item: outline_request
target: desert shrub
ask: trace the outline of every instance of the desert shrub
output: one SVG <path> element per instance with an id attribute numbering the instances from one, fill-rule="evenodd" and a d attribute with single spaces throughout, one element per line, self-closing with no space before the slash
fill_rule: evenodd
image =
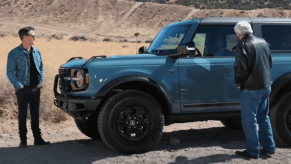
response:
<path id="1" fill-rule="evenodd" d="M 42 90 L 41 88 L 40 107 L 40 120 L 56 123 L 67 120 L 68 116 L 67 114 L 63 112 L 59 109 L 54 106 L 53 102 L 54 98 L 53 87 L 54 78 L 57 73 L 58 72 L 50 67 L 44 67 L 44 82 Z M 18 110 L 17 101 L 14 88 L 8 79 L 5 72 L 1 72 L 0 75 L 1 80 L 0 81 L 1 88 L 0 91 L 0 117 L 8 119 L 17 119 L 18 115 Z M 30 114 L 28 114 L 28 118 L 30 118 Z"/>
<path id="2" fill-rule="evenodd" d="M 1 115 L 0 116 L 3 117 L 11 119 L 13 119 L 17 118 L 18 114 L 17 103 L 17 101 L 14 88 L 13 87 L 7 77 L 4 70 L 0 74 L 0 83 L 1 87 L 0 92 L 0 111 Z"/>
<path id="3" fill-rule="evenodd" d="M 71 40 L 76 41 L 86 41 L 89 39 L 85 36 L 73 36 L 69 39 Z"/>

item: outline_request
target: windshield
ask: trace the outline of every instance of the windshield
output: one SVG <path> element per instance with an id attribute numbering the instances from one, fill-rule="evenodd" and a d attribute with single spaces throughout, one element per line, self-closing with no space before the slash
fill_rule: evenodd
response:
<path id="1" fill-rule="evenodd" d="M 191 26 L 191 24 L 173 24 L 175 25 L 170 25 L 163 28 L 156 37 L 155 39 L 151 45 L 148 50 L 148 52 L 157 52 L 163 50 L 171 50 L 176 49 L 190 28 Z"/>

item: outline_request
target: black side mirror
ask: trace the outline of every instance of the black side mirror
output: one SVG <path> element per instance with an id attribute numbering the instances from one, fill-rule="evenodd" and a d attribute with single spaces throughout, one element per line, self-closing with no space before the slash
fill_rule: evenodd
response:
<path id="1" fill-rule="evenodd" d="M 144 45 L 142 48 L 141 46 L 138 50 L 138 54 L 142 54 L 146 52 L 146 47 Z"/>
<path id="2" fill-rule="evenodd" d="M 179 45 L 177 48 L 178 52 L 182 55 L 191 55 L 195 54 L 196 49 L 195 44 L 193 41 L 192 42 L 184 44 Z"/>

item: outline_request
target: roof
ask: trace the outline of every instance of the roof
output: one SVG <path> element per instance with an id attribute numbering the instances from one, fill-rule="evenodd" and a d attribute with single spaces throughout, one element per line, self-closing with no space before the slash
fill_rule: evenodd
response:
<path id="1" fill-rule="evenodd" d="M 290 22 L 291 24 L 291 18 L 269 18 L 257 17 L 253 17 L 252 19 L 251 17 L 251 21 L 254 23 L 258 23 L 269 22 Z"/>
<path id="2" fill-rule="evenodd" d="M 242 21 L 246 21 L 250 23 L 251 21 L 251 19 L 247 17 L 209 17 L 205 18 L 200 18 L 200 24 L 203 25 L 211 24 L 211 25 L 215 24 L 220 25 L 233 25 L 231 24 L 235 25 L 237 22 Z"/>
<path id="3" fill-rule="evenodd" d="M 215 24 L 220 25 L 235 25 L 237 22 L 242 21 L 246 21 L 250 23 L 255 23 L 272 22 L 290 22 L 291 24 L 291 18 L 271 18 L 253 17 L 209 17 L 205 18 L 200 18 L 200 24 L 205 25 L 211 24 L 211 25 Z"/>

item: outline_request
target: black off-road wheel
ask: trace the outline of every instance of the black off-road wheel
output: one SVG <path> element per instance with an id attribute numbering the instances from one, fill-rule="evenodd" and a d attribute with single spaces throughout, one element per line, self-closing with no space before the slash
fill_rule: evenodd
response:
<path id="1" fill-rule="evenodd" d="M 221 120 L 221 123 L 227 128 L 235 130 L 242 130 L 243 128 L 241 122 L 241 118 L 237 118 L 233 119 L 229 119 Z"/>
<path id="2" fill-rule="evenodd" d="M 291 92 L 289 92 L 272 108 L 270 110 L 270 116 L 271 124 L 275 141 L 277 145 L 286 146 L 291 146 Z"/>
<path id="3" fill-rule="evenodd" d="M 99 132 L 104 143 L 108 145 L 111 149 L 117 152 L 127 154 L 139 153 L 143 153 L 153 149 L 159 140 L 161 138 L 164 124 L 164 117 L 159 103 L 151 96 L 147 93 L 135 90 L 128 90 L 116 94 L 111 97 L 106 101 L 101 110 L 99 114 L 98 120 L 98 124 Z"/>
<path id="4" fill-rule="evenodd" d="M 99 134 L 97 123 L 97 119 L 90 121 L 85 122 L 80 120 L 75 119 L 75 121 L 76 125 L 81 132 L 85 135 L 93 139 L 99 139 L 101 138 Z"/>

